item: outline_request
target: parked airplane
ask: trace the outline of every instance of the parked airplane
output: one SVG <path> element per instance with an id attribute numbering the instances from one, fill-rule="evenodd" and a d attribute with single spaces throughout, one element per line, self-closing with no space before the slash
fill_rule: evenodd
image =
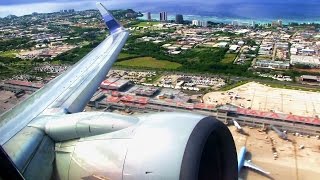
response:
<path id="1" fill-rule="evenodd" d="M 288 140 L 288 136 L 283 132 L 279 130 L 279 129 L 272 125 L 270 125 L 271 129 L 272 129 L 277 133 L 279 137 L 285 140 Z"/>
<path id="2" fill-rule="evenodd" d="M 103 80 L 113 64 L 126 41 L 129 34 L 112 16 L 101 3 L 96 3 L 111 34 L 105 40 L 70 69 L 44 86 L 27 99 L 0 117 L 0 179 L 30 179 L 34 180 L 57 179 L 127 179 L 183 179 L 187 180 L 200 179 L 235 179 L 238 175 L 236 150 L 232 136 L 226 125 L 212 117 L 207 117 L 195 114 L 171 112 L 145 114 L 134 116 L 126 116 L 112 113 L 100 112 L 83 112 L 84 108 Z"/>
<path id="3" fill-rule="evenodd" d="M 236 120 L 233 120 L 234 125 L 237 129 L 238 132 L 244 130 L 242 128 Z"/>
<path id="4" fill-rule="evenodd" d="M 246 132 L 244 130 L 236 120 L 233 120 L 234 125 L 236 128 L 237 132 L 247 136 L 248 136 L 250 135 Z"/>
<path id="5" fill-rule="evenodd" d="M 247 147 L 242 147 L 239 153 L 238 154 L 238 172 L 239 174 L 242 168 L 243 167 L 247 167 L 262 173 L 265 175 L 269 175 L 270 173 L 266 171 L 265 171 L 252 163 L 251 160 L 245 160 L 245 156 L 247 151 L 246 148 Z"/>

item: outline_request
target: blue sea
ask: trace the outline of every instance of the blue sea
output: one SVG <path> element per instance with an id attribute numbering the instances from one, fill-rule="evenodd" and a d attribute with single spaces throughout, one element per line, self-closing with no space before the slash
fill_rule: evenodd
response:
<path id="1" fill-rule="evenodd" d="M 150 12 L 153 14 L 153 18 L 158 18 L 159 12 L 164 11 L 168 12 L 169 16 L 169 19 L 174 19 L 176 14 L 183 14 L 186 20 L 200 19 L 217 22 L 223 22 L 228 23 L 234 20 L 247 22 L 254 21 L 257 23 L 270 23 L 271 21 L 281 19 L 284 23 L 293 22 L 305 23 L 312 22 L 320 23 L 320 0 L 111 0 L 99 0 L 109 9 L 125 9 L 130 8 L 136 11 L 146 12 Z M 0 0 L 0 17 L 4 17 L 10 14 L 20 15 L 29 14 L 33 12 L 55 12 L 64 9 L 74 9 L 79 10 L 92 9 L 96 9 L 95 1 L 91 0 L 57 0 L 53 1 L 43 0 L 14 0 L 10 1 L 6 0 Z"/>
<path id="2" fill-rule="evenodd" d="M 280 19 L 285 23 L 293 22 L 304 23 L 320 23 L 320 0 L 288 0 L 284 1 L 276 0 L 223 0 L 213 0 L 215 1 L 207 0 L 208 1 L 200 0 L 180 0 L 182 1 L 159 0 L 149 1 L 145 0 L 144 2 L 128 2 L 127 6 L 144 13 L 147 12 L 152 12 L 152 18 L 157 19 L 159 18 L 159 12 L 164 11 L 168 12 L 168 19 L 172 20 L 175 18 L 175 14 L 183 14 L 185 20 L 191 20 L 196 19 L 217 22 L 229 23 L 234 20 L 237 20 L 241 22 L 249 22 L 254 21 L 257 23 L 269 23 L 272 21 Z"/>

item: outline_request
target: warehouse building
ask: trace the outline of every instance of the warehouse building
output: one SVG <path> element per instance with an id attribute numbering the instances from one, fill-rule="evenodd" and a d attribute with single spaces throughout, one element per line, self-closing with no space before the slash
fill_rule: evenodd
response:
<path id="1" fill-rule="evenodd" d="M 116 78 L 109 78 L 105 80 L 101 83 L 100 88 L 108 90 L 120 90 L 125 89 L 128 85 L 129 87 L 130 82 L 129 80 L 125 80 Z"/>

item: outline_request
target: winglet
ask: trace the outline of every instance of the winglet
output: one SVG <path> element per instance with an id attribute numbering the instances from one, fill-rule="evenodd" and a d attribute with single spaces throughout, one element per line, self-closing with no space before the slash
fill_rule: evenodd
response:
<path id="1" fill-rule="evenodd" d="M 108 28 L 110 32 L 110 34 L 113 34 L 121 30 L 125 30 L 124 29 L 120 23 L 116 21 L 116 20 L 112 15 L 112 14 L 108 12 L 106 8 L 99 2 L 96 3 L 96 4 Z"/>

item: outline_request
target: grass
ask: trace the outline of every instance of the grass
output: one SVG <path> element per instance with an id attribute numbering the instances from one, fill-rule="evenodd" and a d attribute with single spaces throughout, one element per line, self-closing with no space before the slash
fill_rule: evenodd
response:
<path id="1" fill-rule="evenodd" d="M 223 64 L 232 64 L 235 59 L 237 55 L 238 54 L 230 54 L 232 53 L 228 54 L 230 53 L 226 54 L 225 55 L 221 62 Z"/>
<path id="2" fill-rule="evenodd" d="M 161 22 L 141 22 L 135 25 L 132 26 L 139 27 L 148 27 L 159 24 Z"/>
<path id="3" fill-rule="evenodd" d="M 158 74 L 150 78 L 149 78 L 144 82 L 148 83 L 151 83 L 152 84 L 156 82 L 162 75 L 161 73 L 156 73 Z"/>
<path id="4" fill-rule="evenodd" d="M 125 60 L 120 62 L 116 62 L 115 65 L 118 66 L 126 67 L 143 68 L 158 69 L 162 69 L 173 70 L 178 68 L 182 66 L 181 64 L 164 60 L 158 60 L 154 58 L 150 57 L 141 57 L 137 58 L 134 58 L 129 60 Z"/>
<path id="5" fill-rule="evenodd" d="M 27 60 L 23 60 L 25 61 L 19 61 L 8 64 L 1 64 L 0 67 L 0 79 L 5 79 L 9 77 L 11 77 L 15 75 L 24 74 L 29 74 L 27 73 L 31 72 L 33 65 L 32 67 L 32 62 Z"/>
<path id="6" fill-rule="evenodd" d="M 0 52 L 0 56 L 5 57 L 15 58 L 17 53 L 16 51 L 12 50 L 8 51 Z"/>
<path id="7" fill-rule="evenodd" d="M 258 55 L 257 60 L 271 60 L 272 58 L 272 56 L 262 55 Z"/>
<path id="8" fill-rule="evenodd" d="M 228 91 L 229 90 L 245 84 L 251 81 L 245 81 L 247 80 L 243 81 L 239 81 L 239 82 L 226 85 L 220 89 L 218 90 L 221 91 Z"/>
<path id="9" fill-rule="evenodd" d="M 119 60 L 124 59 L 137 57 L 137 55 L 133 54 L 124 53 L 120 53 L 118 57 Z"/>
<path id="10" fill-rule="evenodd" d="M 63 63 L 59 60 L 54 60 L 56 61 L 52 61 L 51 64 L 54 65 L 61 65 Z"/>

